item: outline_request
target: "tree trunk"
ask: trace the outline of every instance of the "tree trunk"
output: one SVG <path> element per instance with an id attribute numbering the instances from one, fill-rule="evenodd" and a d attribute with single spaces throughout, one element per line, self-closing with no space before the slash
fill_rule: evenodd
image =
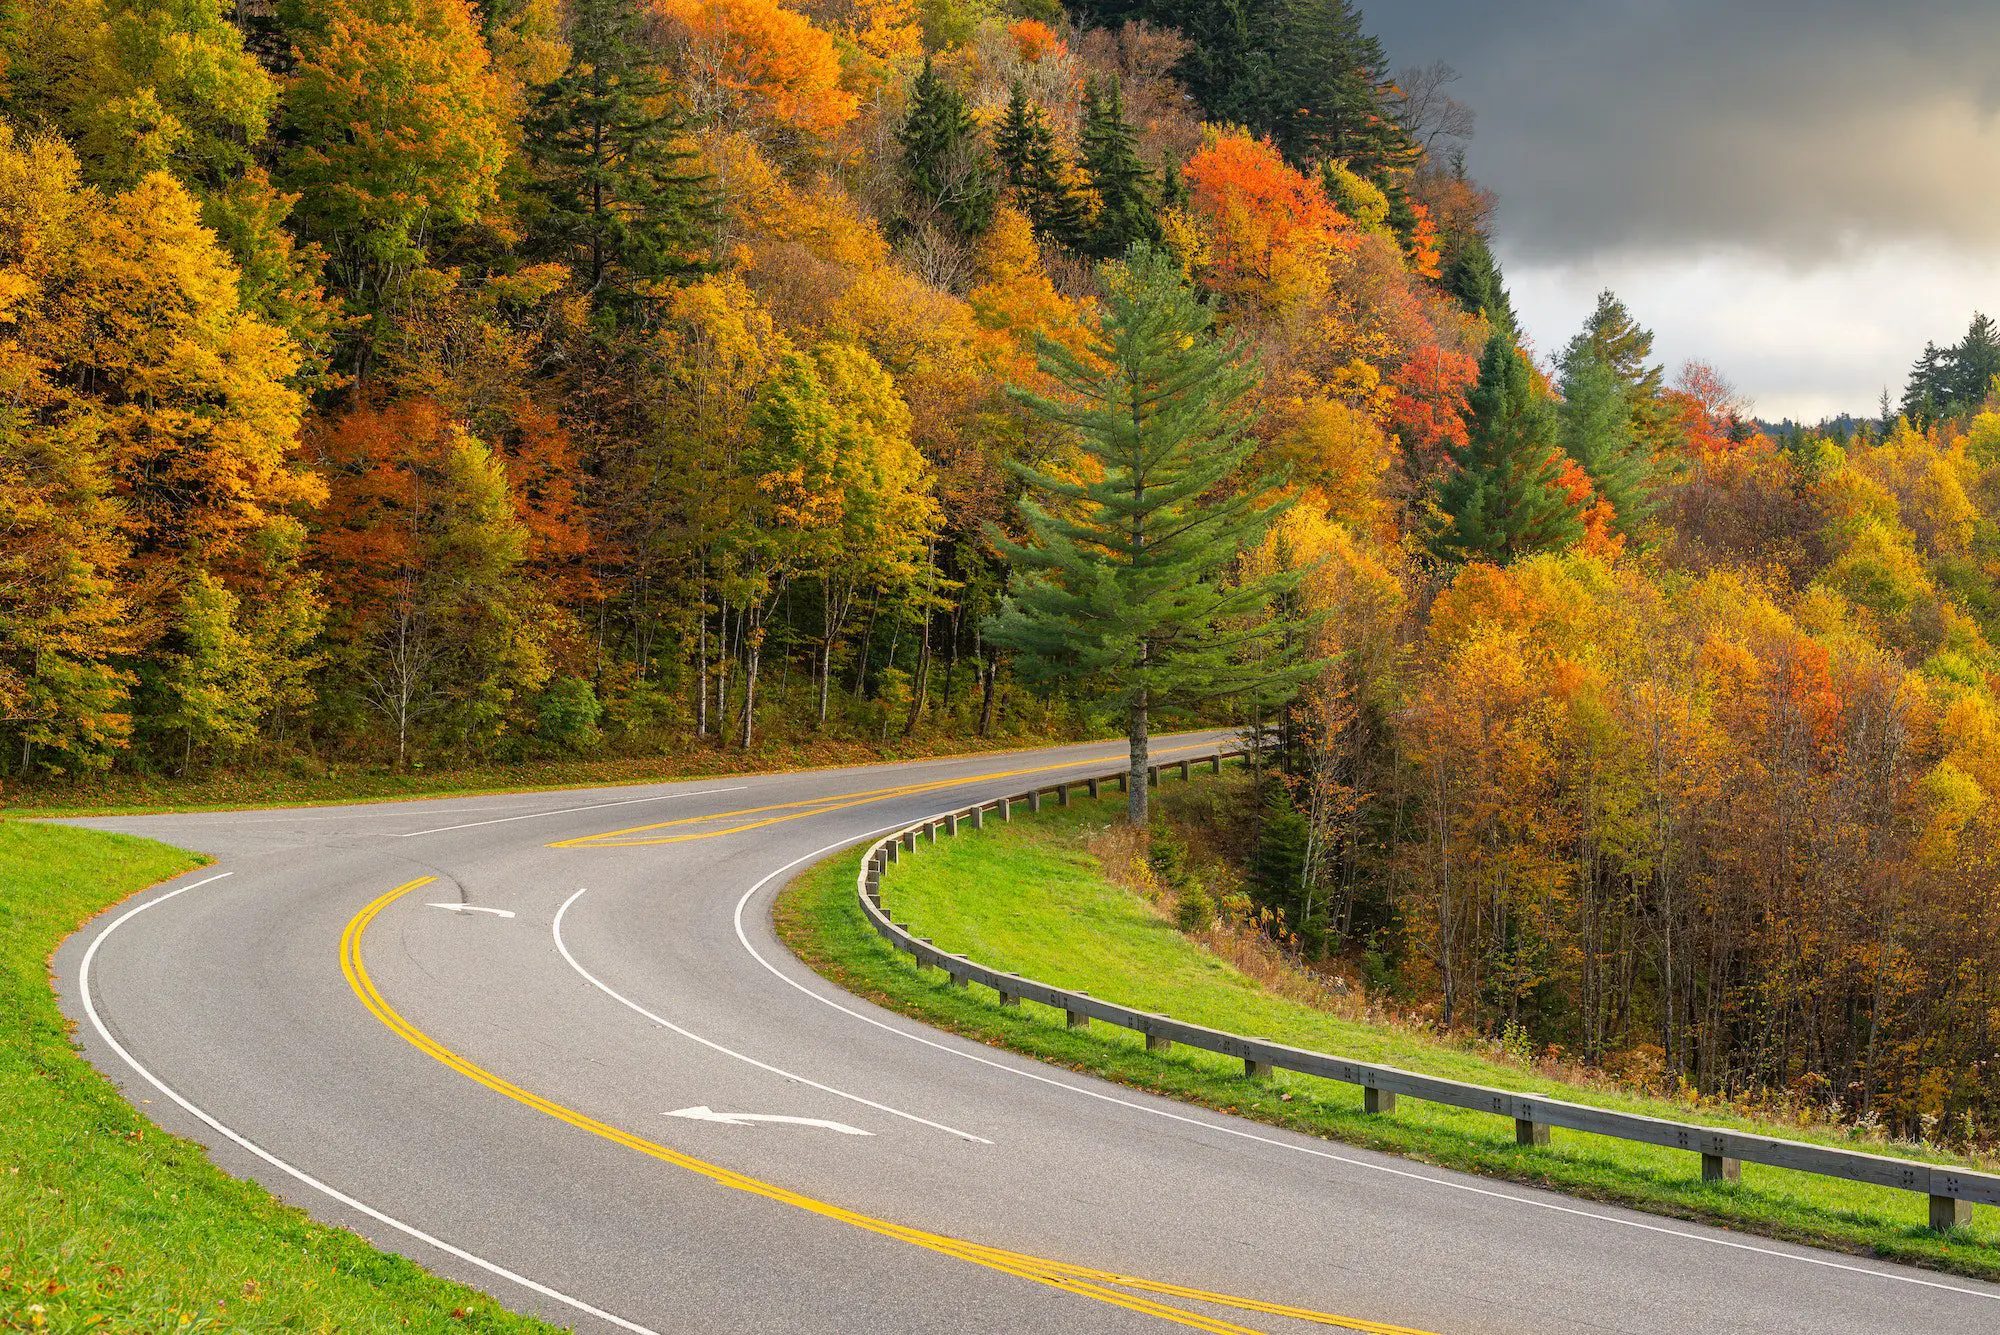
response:
<path id="1" fill-rule="evenodd" d="M 994 721 L 997 686 L 997 651 L 988 651 L 984 666 L 983 694 L 978 735 L 982 738 L 990 737 Z"/>
<path id="2" fill-rule="evenodd" d="M 921 641 L 918 667 L 909 710 L 902 734 L 905 738 L 914 734 L 927 703 L 928 677 L 932 659 L 931 644 L 931 621 L 928 613 Z"/>
<path id="3" fill-rule="evenodd" d="M 744 697 L 742 711 L 740 739 L 741 749 L 748 750 L 753 742 L 754 702 L 760 662 L 763 633 L 761 626 L 757 626 L 752 612 L 752 627 L 746 636 L 744 649 L 746 662 Z"/>
<path id="4" fill-rule="evenodd" d="M 1140 686 L 1129 709 L 1128 736 L 1130 751 L 1128 782 L 1128 822 L 1136 828 L 1145 829 L 1149 820 L 1147 772 L 1149 760 L 1148 708 L 1145 688 Z"/>

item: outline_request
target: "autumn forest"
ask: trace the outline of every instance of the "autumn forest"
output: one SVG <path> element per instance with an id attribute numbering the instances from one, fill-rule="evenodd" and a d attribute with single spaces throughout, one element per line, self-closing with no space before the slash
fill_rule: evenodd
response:
<path id="1" fill-rule="evenodd" d="M 1335 961 L 1438 1028 L 1510 1036 L 1653 1087 L 1810 1105 L 1820 1115 L 1963 1145 L 2000 1136 L 2000 386 L 2000 335 L 1987 318 L 1917 358 L 1903 401 L 1839 430 L 1763 426 L 1715 367 L 1659 365 L 1643 315 L 1608 292 L 1566 343 L 1537 347 L 1517 328 L 1489 241 L 1498 201 L 1466 172 L 1474 121 L 1443 65 L 1398 70 L 1343 0 L 13 0 L 0 27 L 0 778 L 9 794 L 80 790 L 113 776 L 758 751 L 771 738 L 854 742 L 1099 735 L 1125 727 L 1090 680 L 1042 672 L 1015 615 L 1037 520 L 1095 474 L 1064 411 L 1135 291 L 1156 294 L 1241 438 L 1240 466 L 1191 476 L 1190 498 L 1246 520 L 1207 562 L 1234 655 L 1157 723 L 1254 725 L 1267 746 L 1254 857 L 1235 900 L 1306 961 Z"/>

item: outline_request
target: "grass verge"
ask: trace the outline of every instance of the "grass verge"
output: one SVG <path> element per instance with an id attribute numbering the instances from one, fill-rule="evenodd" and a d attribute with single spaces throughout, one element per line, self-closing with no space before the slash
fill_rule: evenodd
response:
<path id="1" fill-rule="evenodd" d="M 68 1332 L 501 1332 L 552 1335 L 556 1327 L 507 1311 L 492 1299 L 375 1248 L 351 1232 L 317 1224 L 254 1184 L 229 1177 L 211 1164 L 199 1146 L 152 1128 L 76 1051 L 47 980 L 47 960 L 62 940 L 104 906 L 201 863 L 200 857 L 150 841 L 64 827 L 0 822 L 0 1067 L 0 1330 Z"/>
<path id="2" fill-rule="evenodd" d="M 1942 1236 L 1929 1228 L 1924 1196 L 1746 1163 L 1735 1185 L 1703 1183 L 1693 1154 L 1556 1129 L 1549 1147 L 1519 1148 L 1508 1120 L 1405 1098 L 1387 1118 L 1365 1114 L 1359 1088 L 1283 1071 L 1270 1080 L 1247 1081 L 1239 1061 L 1184 1048 L 1148 1054 L 1139 1035 L 1102 1024 L 1071 1032 L 1061 1013 L 1029 1002 L 1009 1011 L 983 988 L 956 990 L 874 936 L 854 901 L 857 850 L 821 864 L 793 882 L 775 908 L 780 937 L 811 967 L 853 992 L 946 1030 L 1088 1074 L 1286 1128 L 1447 1167 L 1684 1219 L 1991 1280 L 2000 1280 L 2000 1209 L 1980 1208 L 1971 1225 Z M 1276 995 L 1184 936 L 1141 897 L 1110 883 L 1084 845 L 1117 814 L 1111 801 L 1055 811 L 917 849 L 884 879 L 884 903 L 942 949 L 1052 984 L 1203 1025 L 1422 1072 L 1688 1121 L 1689 1109 L 1667 1101 L 1559 1081 L 1422 1033 L 1353 1021 Z M 1703 1113 L 1700 1120 L 1795 1138 L 1844 1143 L 1837 1134 Z"/>
<path id="3" fill-rule="evenodd" d="M 379 765 L 329 765 L 307 772 L 280 770 L 217 773 L 185 778 L 155 774 L 111 773 L 69 783 L 55 782 L 12 788 L 0 816 L 73 817 L 322 805 L 544 791 L 569 788 L 624 785 L 750 773 L 773 773 L 1011 751 L 1092 740 L 1086 737 L 1013 735 L 989 739 L 940 733 L 883 745 L 819 738 L 762 741 L 750 751 L 689 741 L 677 750 L 637 756 L 522 760 L 434 770 L 401 770 Z"/>

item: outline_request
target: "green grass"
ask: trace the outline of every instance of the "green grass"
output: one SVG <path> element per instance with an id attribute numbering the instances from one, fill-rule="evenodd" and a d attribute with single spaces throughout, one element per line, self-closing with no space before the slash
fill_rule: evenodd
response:
<path id="1" fill-rule="evenodd" d="M 384 765 L 307 765 L 303 757 L 264 768 L 226 770 L 189 777 L 121 772 L 11 787 L 0 816 L 65 817 L 305 806 L 542 791 L 754 773 L 783 772 L 1020 749 L 1089 740 L 1081 736 L 1011 736 L 990 739 L 935 733 L 879 744 L 819 737 L 765 738 L 749 751 L 684 739 L 677 749 L 645 755 L 529 759 L 441 768 L 400 770 Z"/>
<path id="2" fill-rule="evenodd" d="M 777 905 L 779 933 L 807 963 L 848 989 L 943 1028 L 1128 1085 L 1308 1133 L 1454 1168 L 1692 1220 L 1990 1279 L 2000 1279 L 2000 1209 L 1979 1208 L 1971 1225 L 1943 1236 L 1929 1229 L 1924 1196 L 1746 1163 L 1736 1185 L 1703 1183 L 1697 1155 L 1557 1129 L 1546 1148 L 1518 1148 L 1510 1120 L 1404 1098 L 1392 1116 L 1365 1115 L 1358 1088 L 1286 1072 L 1264 1081 L 1245 1080 L 1241 1061 L 1178 1047 L 1168 1054 L 1148 1054 L 1138 1034 L 1101 1024 L 1070 1032 L 1061 1013 L 1029 1002 L 1007 1011 L 984 988 L 954 990 L 873 935 L 854 902 L 858 851 L 826 862 L 793 883 Z M 1083 843 L 1117 813 L 1109 801 L 1044 814 L 917 849 L 884 878 L 884 903 L 919 936 L 996 968 L 1179 1019 L 1365 1061 L 1664 1117 L 1756 1129 L 1764 1134 L 1851 1144 L 1834 1131 L 1778 1125 L 1564 1081 L 1416 1031 L 1351 1021 L 1275 995 L 1178 932 L 1140 897 L 1109 882 Z M 1864 1144 L 1867 1150 L 1945 1160 L 1917 1149 Z"/>
<path id="3" fill-rule="evenodd" d="M 352 1233 L 314 1223 L 253 1185 L 216 1170 L 198 1146 L 151 1127 L 74 1049 L 48 982 L 46 960 L 64 938 L 100 909 L 146 886 L 199 865 L 198 857 L 151 841 L 55 826 L 0 822 L 0 1078 L 0 1329 L 57 1332 L 471 1331 L 552 1333 L 556 1327 L 508 1312 L 492 1299 L 374 1248 Z"/>

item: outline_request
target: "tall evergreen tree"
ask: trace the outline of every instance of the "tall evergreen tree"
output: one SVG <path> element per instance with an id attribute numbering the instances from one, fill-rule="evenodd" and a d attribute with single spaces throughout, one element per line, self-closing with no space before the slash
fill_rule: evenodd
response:
<path id="1" fill-rule="evenodd" d="M 1901 415 L 1920 425 L 1926 425 L 1936 417 L 1941 405 L 1948 404 L 1952 397 L 1950 382 L 1955 368 L 1951 354 L 1940 348 L 1932 341 L 1927 341 L 1925 349 L 1912 368 L 1900 406 Z"/>
<path id="2" fill-rule="evenodd" d="M 1363 29 L 1361 15 L 1348 0 L 1278 0 L 1268 11 L 1261 94 L 1272 139 L 1294 165 L 1336 159 L 1379 186 L 1390 183 L 1419 160 L 1419 146 L 1390 110 L 1391 87 L 1381 43 Z"/>
<path id="3" fill-rule="evenodd" d="M 1021 82 L 1014 83 L 1007 110 L 995 138 L 996 153 L 1007 185 L 1012 189 L 1038 234 L 1073 248 L 1083 245 L 1086 236 L 1087 220 L 1084 205 L 1068 182 L 1062 156 L 1044 110 L 1029 100 Z"/>
<path id="4" fill-rule="evenodd" d="M 1447 559 L 1508 562 L 1536 552 L 1566 547 L 1582 537 L 1582 522 L 1559 484 L 1563 463 L 1554 408 L 1535 394 L 1530 369 L 1514 343 L 1497 333 L 1489 341 L 1481 360 L 1479 381 L 1468 398 L 1468 444 L 1452 452 L 1457 467 L 1440 488 L 1438 502 L 1450 523 L 1432 542 L 1433 550 Z"/>
<path id="5" fill-rule="evenodd" d="M 1516 319 L 1501 269 L 1485 238 L 1476 231 L 1467 231 L 1448 242 L 1442 281 L 1444 287 L 1467 311 L 1485 316 L 1495 330 L 1513 336 L 1517 334 Z"/>
<path id="6" fill-rule="evenodd" d="M 701 255 L 716 213 L 709 179 L 691 166 L 697 154 L 684 142 L 685 121 L 673 111 L 645 40 L 639 12 L 628 0 L 569 0 L 571 59 L 561 75 L 536 91 L 533 108 L 525 123 L 527 149 L 539 173 L 535 190 L 541 207 L 533 228 L 544 246 L 568 260 L 586 291 L 632 297 L 649 280 L 689 275 L 704 268 Z"/>
<path id="7" fill-rule="evenodd" d="M 980 235 L 991 226 L 998 201 L 999 186 L 991 159 L 980 138 L 978 127 L 965 97 L 948 84 L 928 59 L 913 86 L 909 114 L 899 133 L 904 181 L 911 193 L 930 207 L 960 236 Z"/>
<path id="8" fill-rule="evenodd" d="M 1613 505 L 1617 530 L 1633 538 L 1654 509 L 1651 465 L 1643 445 L 1634 434 L 1630 402 L 1616 373 L 1585 344 L 1574 345 L 1564 362 L 1562 387 L 1563 403 L 1558 416 L 1558 436 L 1563 452 L 1589 473 L 1598 494 Z"/>
<path id="9" fill-rule="evenodd" d="M 1106 86 L 1089 79 L 1084 90 L 1082 137 L 1084 170 L 1100 202 L 1090 233 L 1088 251 L 1102 257 L 1121 256 L 1137 242 L 1156 243 L 1160 238 L 1158 211 L 1152 175 L 1138 152 L 1136 129 L 1126 120 L 1120 85 L 1114 76 Z"/>
<path id="10" fill-rule="evenodd" d="M 1255 661 L 1286 627 L 1266 611 L 1286 581 L 1277 577 L 1231 581 L 1226 574 L 1239 553 L 1257 546 L 1278 510 L 1261 499 L 1269 486 L 1239 476 L 1254 447 L 1242 401 L 1257 378 L 1238 348 L 1212 334 L 1212 311 L 1189 291 L 1169 257 L 1142 244 L 1112 270 L 1104 320 L 1083 354 L 1044 341 L 1042 368 L 1069 392 L 1059 401 L 1019 395 L 1041 417 L 1075 431 L 1080 448 L 1097 466 L 1086 481 L 1015 465 L 1030 489 L 1020 505 L 1030 538 L 1019 546 L 992 534 L 1015 567 L 1008 597 L 984 629 L 991 642 L 1014 651 L 1017 669 L 1036 679 L 1068 681 L 1123 710 L 1130 750 L 1128 817 L 1139 826 L 1147 820 L 1146 770 L 1153 710 L 1231 695 L 1288 690 L 1319 665 L 1294 663 L 1277 671 Z"/>
<path id="11" fill-rule="evenodd" d="M 1600 291 L 1594 311 L 1586 319 L 1580 339 L 1588 344 L 1593 354 L 1614 372 L 1634 402 L 1657 397 L 1664 384 L 1664 368 L 1649 363 L 1654 343 L 1654 333 L 1637 323 L 1624 303 L 1612 290 Z"/>
<path id="12" fill-rule="evenodd" d="M 1965 337 L 1954 350 L 1953 361 L 1954 378 L 1953 395 L 1957 407 L 1967 409 L 1977 407 L 1993 392 L 1995 379 L 2000 376 L 2000 329 L 1992 318 L 1980 313 L 1974 315 Z"/>

